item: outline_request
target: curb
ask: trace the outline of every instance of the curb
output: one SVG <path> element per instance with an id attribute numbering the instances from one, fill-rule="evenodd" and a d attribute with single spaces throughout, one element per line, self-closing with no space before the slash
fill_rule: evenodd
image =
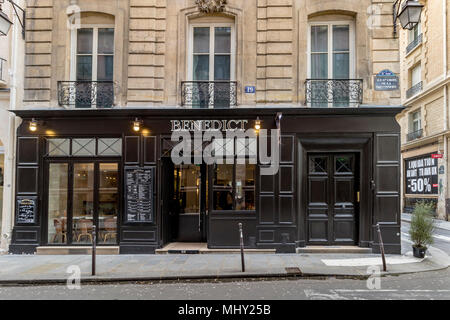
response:
<path id="1" fill-rule="evenodd" d="M 327 274 L 321 273 L 305 273 L 291 274 L 287 273 L 259 274 L 246 273 L 242 274 L 205 275 L 179 276 L 144 277 L 122 277 L 112 278 L 102 277 L 80 278 L 80 284 L 110 284 L 119 283 L 142 282 L 166 282 L 193 281 L 197 282 L 220 281 L 230 281 L 246 279 L 252 280 L 292 279 L 308 279 L 325 280 L 329 278 L 343 279 L 366 280 L 371 276 L 367 274 L 345 274 L 331 273 Z M 0 280 L 0 286 L 40 285 L 54 285 L 67 283 L 67 278 L 60 279 L 41 279 L 7 280 Z M 436 267 L 425 270 L 417 271 L 382 272 L 381 277 L 406 275 L 411 274 L 444 270 L 450 266 L 436 265 Z"/>

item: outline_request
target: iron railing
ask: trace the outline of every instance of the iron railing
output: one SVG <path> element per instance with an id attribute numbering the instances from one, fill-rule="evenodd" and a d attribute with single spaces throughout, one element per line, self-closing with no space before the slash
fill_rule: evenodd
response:
<path id="1" fill-rule="evenodd" d="M 114 104 L 115 88 L 117 87 L 113 81 L 58 81 L 58 101 L 60 106 L 65 106 L 79 108 L 111 108 Z"/>
<path id="2" fill-rule="evenodd" d="M 337 107 L 356 107 L 363 102 L 363 79 L 307 79 L 305 83 L 306 89 L 306 104 L 311 107 L 326 107 L 330 106 Z"/>
<path id="3" fill-rule="evenodd" d="M 406 54 L 410 53 L 410 52 L 420 44 L 421 44 L 423 39 L 423 35 L 421 33 L 419 36 L 412 41 L 411 42 L 407 47 L 406 50 Z"/>
<path id="4" fill-rule="evenodd" d="M 421 138 L 423 134 L 423 129 L 418 130 L 413 132 L 408 133 L 407 136 L 407 140 L 408 142 L 413 140 Z"/>
<path id="5" fill-rule="evenodd" d="M 406 96 L 408 99 L 412 97 L 421 91 L 422 91 L 423 87 L 423 83 L 421 80 L 420 82 L 413 86 L 406 92 Z"/>
<path id="6" fill-rule="evenodd" d="M 181 83 L 181 102 L 182 106 L 197 108 L 228 108 L 237 106 L 237 81 L 186 81 Z"/>

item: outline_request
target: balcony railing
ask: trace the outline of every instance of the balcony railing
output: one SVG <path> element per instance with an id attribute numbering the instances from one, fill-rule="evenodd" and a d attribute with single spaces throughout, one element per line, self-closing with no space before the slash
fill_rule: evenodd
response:
<path id="1" fill-rule="evenodd" d="M 112 81 L 60 81 L 58 84 L 58 101 L 60 106 L 80 108 L 111 108 L 114 104 L 115 83 Z"/>
<path id="2" fill-rule="evenodd" d="M 306 86 L 306 104 L 311 107 L 356 107 L 363 103 L 363 80 L 359 79 L 307 79 L 305 84 Z"/>
<path id="3" fill-rule="evenodd" d="M 422 91 L 423 87 L 423 83 L 422 81 L 413 86 L 408 90 L 407 89 L 406 95 L 407 99 L 411 98 L 412 97 L 421 91 Z"/>
<path id="4" fill-rule="evenodd" d="M 408 54 L 415 48 L 420 44 L 421 44 L 423 39 L 423 35 L 421 34 L 416 38 L 407 46 L 406 50 L 406 54 Z"/>
<path id="5" fill-rule="evenodd" d="M 410 142 L 408 141 L 413 141 L 413 140 L 421 138 L 423 134 L 423 129 L 418 130 L 413 132 L 408 133 L 407 136 L 407 141 Z"/>
<path id="6" fill-rule="evenodd" d="M 182 106 L 194 108 L 228 108 L 237 106 L 237 81 L 187 81 L 181 83 L 181 102 Z"/>

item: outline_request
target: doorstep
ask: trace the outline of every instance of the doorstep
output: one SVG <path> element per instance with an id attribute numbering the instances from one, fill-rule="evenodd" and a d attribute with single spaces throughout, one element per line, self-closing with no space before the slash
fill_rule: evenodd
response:
<path id="1" fill-rule="evenodd" d="M 211 249 L 207 247 L 207 243 L 189 243 L 173 242 L 175 243 L 170 243 L 162 248 L 155 250 L 156 254 L 227 254 L 240 253 L 240 249 Z M 246 249 L 244 251 L 246 254 L 253 253 L 265 254 L 264 253 L 272 254 L 276 253 L 276 249 Z"/>
<path id="2" fill-rule="evenodd" d="M 334 253 L 334 254 L 338 253 L 347 254 L 371 254 L 373 249 L 369 248 L 364 248 L 356 246 L 307 246 L 300 248 L 296 248 L 296 253 L 320 253 L 325 254 L 330 253 L 330 254 Z"/>
<path id="3" fill-rule="evenodd" d="M 59 247 L 55 246 L 40 246 L 42 247 L 37 247 L 36 252 L 37 255 L 92 255 L 92 247 L 74 246 Z M 118 246 L 96 246 L 96 255 L 118 255 L 120 250 Z"/>

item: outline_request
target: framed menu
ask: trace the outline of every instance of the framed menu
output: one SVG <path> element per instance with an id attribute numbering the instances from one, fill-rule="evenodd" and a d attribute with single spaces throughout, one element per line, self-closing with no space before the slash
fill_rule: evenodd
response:
<path id="1" fill-rule="evenodd" d="M 18 197 L 16 207 L 16 220 L 17 224 L 32 224 L 36 223 L 37 203 L 37 196 L 31 196 L 29 197 Z"/>
<path id="2" fill-rule="evenodd" d="M 125 169 L 125 213 L 125 219 L 127 223 L 154 223 L 154 177 L 155 169 L 151 167 L 141 168 L 134 167 Z"/>

